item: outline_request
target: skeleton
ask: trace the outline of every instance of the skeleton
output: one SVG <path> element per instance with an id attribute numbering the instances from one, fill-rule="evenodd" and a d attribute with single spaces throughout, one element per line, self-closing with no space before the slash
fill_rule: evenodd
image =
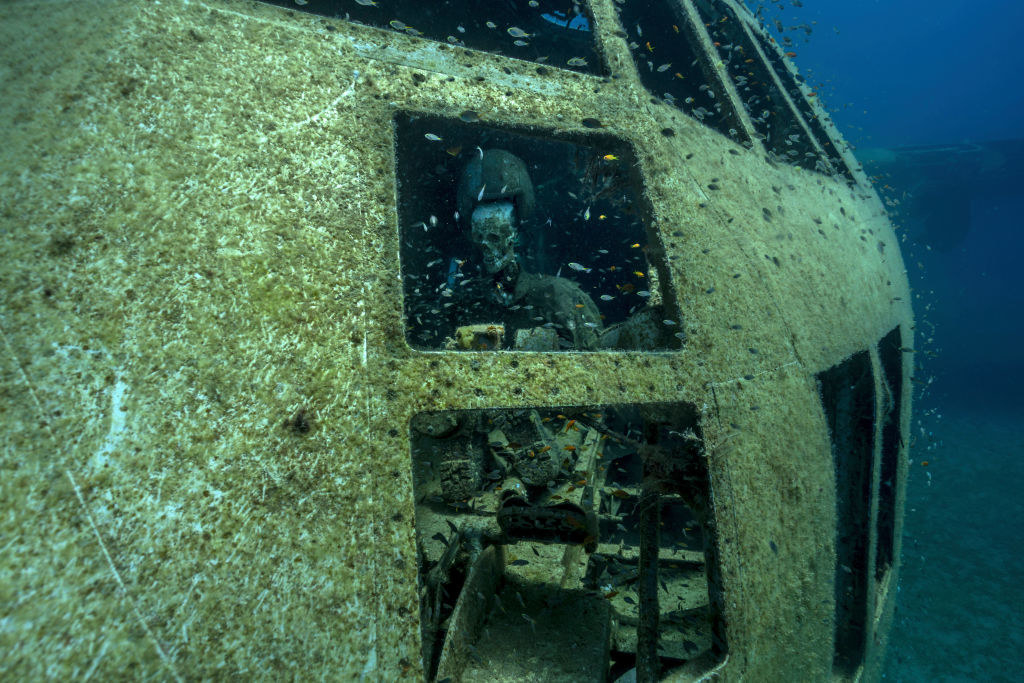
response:
<path id="1" fill-rule="evenodd" d="M 488 272 L 494 274 L 505 269 L 515 261 L 514 243 L 518 233 L 515 224 L 515 208 L 511 201 L 498 201 L 480 204 L 474 210 L 471 217 L 471 226 L 470 239 L 481 249 L 484 264 Z"/>
<path id="2" fill-rule="evenodd" d="M 508 310 L 503 321 L 515 336 L 515 347 L 531 350 L 551 350 L 564 347 L 586 350 L 601 348 L 655 348 L 671 346 L 671 332 L 662 321 L 667 317 L 661 307 L 654 270 L 648 273 L 655 299 L 626 321 L 605 329 L 600 311 L 590 296 L 576 283 L 566 278 L 522 271 L 516 257 L 516 244 L 519 226 L 530 219 L 535 209 L 535 193 L 526 162 L 505 149 L 481 149 L 469 162 L 460 175 L 457 192 L 458 212 L 472 242 L 480 250 L 484 267 L 494 280 L 491 297 Z M 588 168 L 587 192 L 595 199 L 615 189 L 614 178 L 602 175 L 601 167 Z M 557 333 L 551 333 L 535 323 L 545 321 L 549 327 L 557 328 Z M 533 311 L 529 317 L 524 314 L 511 315 L 516 309 Z"/>
<path id="3" fill-rule="evenodd" d="M 515 246 L 519 224 L 531 216 L 535 207 L 534 189 L 525 162 L 514 154 L 502 149 L 481 150 L 479 156 L 472 159 L 464 169 L 460 177 L 457 196 L 459 214 L 469 223 L 469 238 L 481 251 L 485 268 L 503 286 L 495 292 L 502 304 L 509 305 L 519 272 L 519 265 L 516 260 Z"/>

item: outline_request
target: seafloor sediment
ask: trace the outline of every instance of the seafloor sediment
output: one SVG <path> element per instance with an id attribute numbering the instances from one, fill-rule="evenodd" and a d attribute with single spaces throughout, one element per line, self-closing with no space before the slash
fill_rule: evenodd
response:
<path id="1" fill-rule="evenodd" d="M 1024 425 L 1020 407 L 1006 406 L 951 412 L 922 410 L 924 433 L 916 426 L 904 529 L 903 564 L 894 625 L 884 669 L 885 679 L 910 683 L 921 681 L 1024 681 L 1024 631 L 1020 619 L 1020 607 L 1024 602 L 1024 588 L 1021 584 L 1020 550 L 1024 500 L 1021 496 L 1019 471 L 1024 453 Z"/>

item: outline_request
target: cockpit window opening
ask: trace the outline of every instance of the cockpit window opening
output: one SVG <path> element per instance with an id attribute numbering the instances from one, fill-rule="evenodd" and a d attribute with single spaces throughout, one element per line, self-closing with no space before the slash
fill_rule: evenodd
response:
<path id="1" fill-rule="evenodd" d="M 841 174 L 846 182 L 857 182 L 849 167 L 837 149 L 833 140 L 818 117 L 798 83 L 798 79 L 783 62 L 778 49 L 769 43 L 762 31 L 752 28 L 750 32 L 758 42 L 771 67 L 788 92 L 791 101 L 798 110 L 824 152 L 825 159 L 814 169 L 826 174 Z"/>
<path id="2" fill-rule="evenodd" d="M 670 0 L 637 0 L 615 6 L 642 84 L 652 96 L 683 111 L 694 118 L 738 143 L 750 147 L 750 139 L 717 75 L 706 62 L 695 33 L 695 27 L 683 8 Z"/>
<path id="3" fill-rule="evenodd" d="M 787 97 L 776 82 L 773 72 L 763 60 L 738 16 L 728 4 L 715 0 L 692 0 L 752 122 L 758 137 L 763 141 L 770 158 L 780 162 L 796 165 L 806 169 L 831 174 L 831 170 L 821 157 L 820 150 L 799 117 L 787 101 Z"/>
<path id="4" fill-rule="evenodd" d="M 422 649 L 427 680 L 472 679 L 530 680 L 539 675 L 577 680 L 615 680 L 634 669 L 637 680 L 653 680 L 696 667 L 712 669 L 726 659 L 727 648 L 718 543 L 699 413 L 691 403 L 505 408 L 418 413 L 411 421 L 412 466 L 421 607 Z"/>
<path id="5" fill-rule="evenodd" d="M 594 36 L 592 13 L 584 0 L 306 0 L 262 0 L 289 9 L 362 24 L 458 46 L 596 75 L 607 75 L 607 69 Z"/>
<path id="6" fill-rule="evenodd" d="M 835 605 L 835 625 L 833 673 L 850 676 L 863 665 L 866 651 L 869 623 L 869 594 L 872 572 L 869 565 L 875 422 L 875 386 L 871 360 L 868 351 L 861 351 L 839 364 L 818 374 L 817 380 L 830 437 L 836 485 L 836 560 L 834 589 Z"/>
<path id="7" fill-rule="evenodd" d="M 901 486 L 900 454 L 904 446 L 904 428 L 902 424 L 902 403 L 904 367 L 904 354 L 910 351 L 902 341 L 901 327 L 896 327 L 881 339 L 878 345 L 878 354 L 887 392 L 882 429 L 882 439 L 877 520 L 877 545 L 875 567 L 875 580 L 880 583 L 895 561 L 897 496 Z"/>
<path id="8" fill-rule="evenodd" d="M 684 329 L 663 261 L 665 253 L 656 230 L 651 229 L 633 145 L 599 130 L 600 122 L 585 121 L 594 131 L 574 136 L 483 123 L 477 113 L 468 111 L 457 119 L 402 111 L 395 118 L 400 256 L 407 340 L 414 349 L 476 351 L 501 349 L 531 351 L 672 350 L 683 346 Z"/>

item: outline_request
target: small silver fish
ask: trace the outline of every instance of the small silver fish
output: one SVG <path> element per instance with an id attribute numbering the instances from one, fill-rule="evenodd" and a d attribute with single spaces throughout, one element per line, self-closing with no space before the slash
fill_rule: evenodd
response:
<path id="1" fill-rule="evenodd" d="M 362 6 L 377 6 L 377 2 L 374 0 L 355 0 L 356 3 Z"/>
<path id="2" fill-rule="evenodd" d="M 636 292 L 636 294 L 642 298 L 647 298 L 651 296 L 650 292 L 646 290 L 641 290 Z"/>
<path id="3" fill-rule="evenodd" d="M 497 25 L 493 22 L 488 20 L 485 24 L 487 28 L 492 29 L 498 28 L 497 27 Z"/>
<path id="4" fill-rule="evenodd" d="M 605 294 L 604 294 L 600 296 L 600 299 L 604 301 L 611 301 L 615 299 L 615 297 L 611 295 Z"/>
<path id="5" fill-rule="evenodd" d="M 477 198 L 477 201 L 482 201 L 485 192 L 486 186 L 486 184 L 482 186 Z"/>
<path id="6" fill-rule="evenodd" d="M 567 265 L 573 270 L 580 272 L 591 272 L 592 269 L 581 264 L 576 262 L 569 262 Z"/>
<path id="7" fill-rule="evenodd" d="M 523 40 L 515 40 L 513 44 L 516 46 L 521 47 L 527 46 L 529 44 L 527 41 Z"/>
<path id="8" fill-rule="evenodd" d="M 590 217 L 590 207 L 588 206 L 585 211 L 583 217 L 585 221 L 589 221 Z"/>
<path id="9" fill-rule="evenodd" d="M 424 136 L 427 140 L 436 142 L 441 141 L 443 141 L 441 137 L 435 134 L 431 133 L 426 133 Z"/>
<path id="10" fill-rule="evenodd" d="M 587 59 L 579 57 L 574 57 L 567 60 L 567 65 L 572 66 L 576 66 L 581 67 L 587 65 Z"/>
<path id="11" fill-rule="evenodd" d="M 530 34 L 523 30 L 517 27 L 508 27 L 507 31 L 512 37 L 519 38 L 525 38 L 530 36 Z"/>

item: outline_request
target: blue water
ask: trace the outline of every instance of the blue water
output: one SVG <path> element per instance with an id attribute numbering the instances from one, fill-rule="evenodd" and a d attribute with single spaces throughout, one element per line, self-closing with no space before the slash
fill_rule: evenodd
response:
<path id="1" fill-rule="evenodd" d="M 927 207 L 904 202 L 894 218 L 906 236 L 904 254 L 915 295 L 918 377 L 931 384 L 917 389 L 903 553 L 903 568 L 896 618 L 885 671 L 887 681 L 1024 681 L 1024 631 L 1020 621 L 1024 605 L 1021 483 L 1024 470 L 1024 321 L 1024 217 L 1024 172 L 1019 164 L 1006 164 L 983 186 L 952 185 L 943 190 L 965 203 L 964 230 L 941 240 L 934 230 L 941 215 L 927 216 Z M 777 16 L 785 26 L 818 21 L 806 43 L 804 31 L 788 32 L 802 72 L 816 85 L 846 138 L 860 149 L 1024 139 L 1024 88 L 1020 87 L 1024 56 L 1018 47 L 1024 23 L 1024 4 L 1002 0 L 985 2 L 897 0 L 885 2 L 808 1 L 800 8 L 767 4 L 763 15 L 772 23 Z M 905 199 L 916 179 L 893 176 L 883 195 Z"/>
<path id="2" fill-rule="evenodd" d="M 822 95 L 830 106 L 855 105 L 836 114 L 848 139 L 858 145 L 887 146 L 1021 138 L 1024 125 L 1024 91 L 1017 83 L 1024 72 L 1024 52 L 1017 49 L 1024 24 L 1024 4 L 1007 0 L 944 0 L 928 3 L 917 0 L 858 0 L 806 0 L 802 8 L 793 7 L 788 0 L 784 11 L 766 10 L 766 17 L 779 16 L 785 25 L 817 21 L 807 43 L 788 32 L 796 42 L 797 62 L 802 71 L 819 77 L 811 82 L 829 81 Z"/>

